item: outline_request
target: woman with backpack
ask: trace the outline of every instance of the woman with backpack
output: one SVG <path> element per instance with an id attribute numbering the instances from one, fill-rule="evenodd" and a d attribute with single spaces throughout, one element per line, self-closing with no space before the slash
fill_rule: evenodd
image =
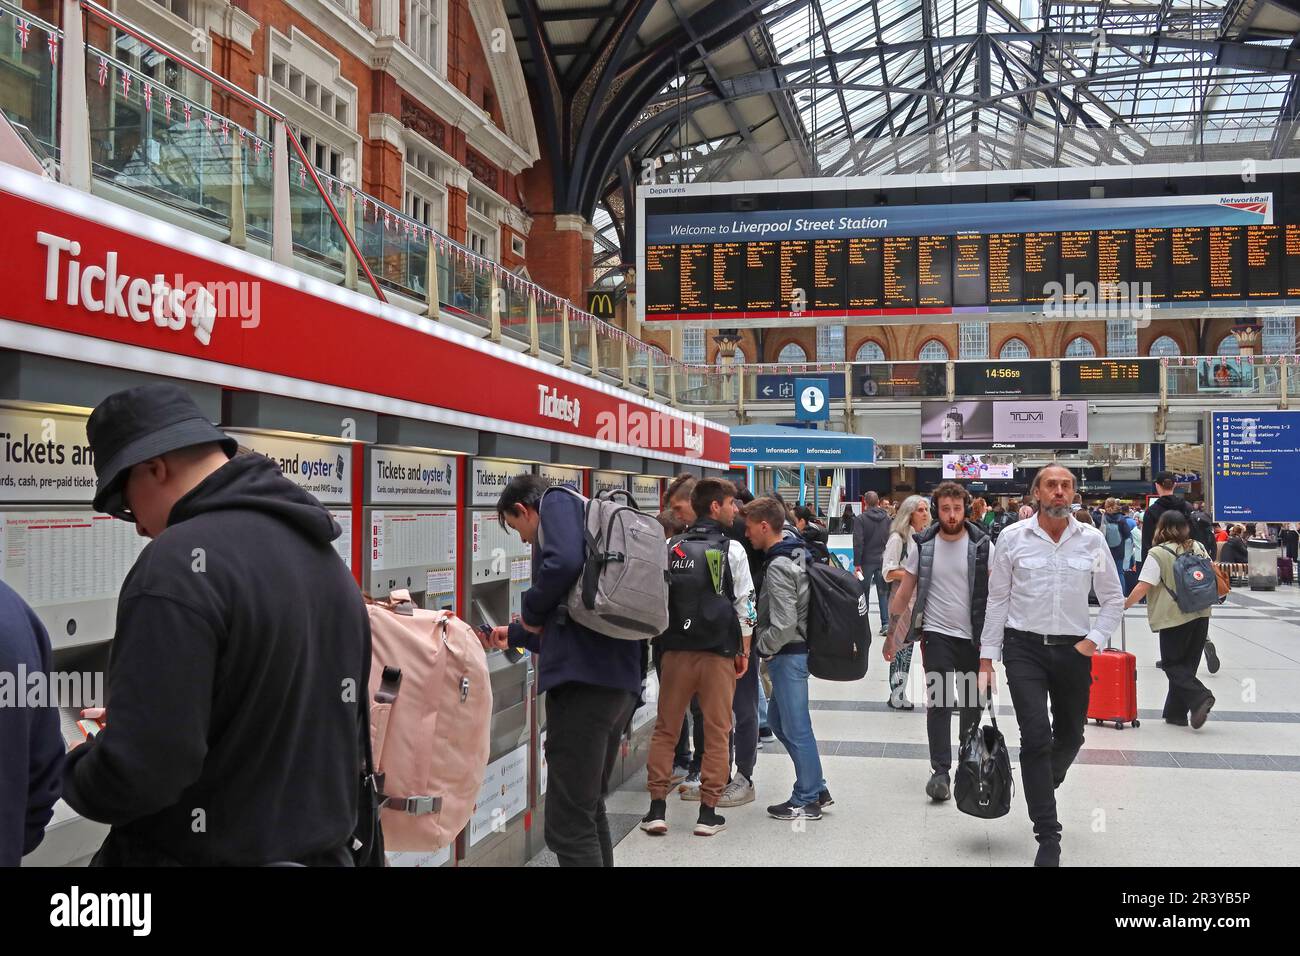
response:
<path id="1" fill-rule="evenodd" d="M 1191 527 L 1185 513 L 1167 510 L 1160 516 L 1152 546 L 1143 564 L 1138 581 L 1124 604 L 1126 610 L 1146 597 L 1149 626 L 1158 633 L 1162 666 L 1169 685 L 1162 715 L 1167 723 L 1200 729 L 1216 700 L 1195 675 L 1207 642 L 1211 607 L 1188 612 L 1181 609 L 1191 603 L 1188 596 L 1208 577 L 1209 591 L 1217 597 L 1214 569 L 1206 548 L 1191 537 Z M 1188 556 L 1204 560 L 1200 562 L 1184 560 Z"/>
<path id="2" fill-rule="evenodd" d="M 903 576 L 903 562 L 913 544 L 913 534 L 923 532 L 930 524 L 930 508 L 927 499 L 919 495 L 911 495 L 902 503 L 892 523 L 883 554 L 883 575 L 893 591 Z M 890 661 L 889 682 L 890 694 L 886 704 L 892 709 L 911 710 L 915 707 L 906 696 L 906 686 L 909 674 L 913 645 L 895 641 L 894 629 L 891 628 L 884 647 L 885 659 Z M 915 595 L 908 607 L 908 619 L 910 617 Z M 905 635 L 907 630 L 905 625 L 902 630 Z"/>

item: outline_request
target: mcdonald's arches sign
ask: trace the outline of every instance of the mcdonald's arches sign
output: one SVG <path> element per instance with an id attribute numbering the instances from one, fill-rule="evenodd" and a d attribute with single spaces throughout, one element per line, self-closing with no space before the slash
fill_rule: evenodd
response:
<path id="1" fill-rule="evenodd" d="M 614 297 L 608 290 L 596 289 L 588 291 L 588 311 L 598 318 L 605 320 L 611 320 L 615 318 Z"/>

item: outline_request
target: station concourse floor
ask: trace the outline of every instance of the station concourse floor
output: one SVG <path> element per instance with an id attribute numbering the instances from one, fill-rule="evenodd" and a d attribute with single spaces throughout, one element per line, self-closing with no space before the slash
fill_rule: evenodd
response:
<path id="1" fill-rule="evenodd" d="M 1087 725 L 1084 747 L 1057 795 L 1063 834 L 1062 866 L 1300 866 L 1300 626 L 1300 587 L 1282 585 L 1274 592 L 1235 590 L 1211 618 L 1210 632 L 1223 666 L 1210 676 L 1203 661 L 1198 676 L 1216 696 L 1216 706 L 1201 731 L 1164 724 L 1160 715 L 1167 683 L 1157 666 L 1158 644 L 1141 605 L 1125 613 L 1128 647 L 1138 658 L 1139 728 Z M 951 801 L 933 804 L 923 792 L 929 776 L 924 710 L 892 711 L 885 706 L 887 665 L 877 655 L 862 682 L 836 683 L 814 680 L 810 692 L 814 727 L 835 806 L 801 828 L 767 817 L 765 807 L 788 798 L 793 780 L 792 763 L 774 740 L 758 753 L 755 803 L 722 810 L 728 827 L 711 838 L 694 837 L 691 832 L 699 804 L 668 797 L 669 834 L 653 838 L 635 827 L 648 805 L 644 771 L 629 779 L 607 802 L 619 866 L 761 866 L 780 865 L 953 866 L 1018 866 L 1031 864 L 1036 848 L 1015 761 L 1018 730 L 999 664 L 998 722 L 1012 750 L 1017 789 L 1010 814 L 989 822 L 962 814 Z M 922 700 L 919 651 L 913 656 L 911 700 Z M 555 865 L 547 850 L 528 865 Z"/>

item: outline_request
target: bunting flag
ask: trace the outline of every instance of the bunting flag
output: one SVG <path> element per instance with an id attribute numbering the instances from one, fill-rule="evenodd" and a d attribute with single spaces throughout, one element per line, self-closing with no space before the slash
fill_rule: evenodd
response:
<path id="1" fill-rule="evenodd" d="M 301 186 L 305 186 L 305 179 L 306 175 L 305 166 L 301 163 L 295 162 L 297 169 L 299 185 Z"/>
<path id="2" fill-rule="evenodd" d="M 212 129 L 213 114 L 205 112 L 203 117 L 203 121 L 206 128 L 207 133 L 210 134 Z"/>
<path id="3" fill-rule="evenodd" d="M 164 98 L 164 110 L 165 118 L 170 122 L 171 114 L 171 110 L 173 101 L 173 97 L 170 92 L 166 92 Z"/>
<path id="4" fill-rule="evenodd" d="M 101 88 L 105 86 L 108 74 L 108 62 L 104 56 L 100 56 L 98 68 L 98 81 Z"/>
<path id="5" fill-rule="evenodd" d="M 223 142 L 229 142 L 229 122 L 227 118 L 223 116 L 222 119 L 221 129 Z"/>
<path id="6" fill-rule="evenodd" d="M 263 143 L 260 139 L 254 139 L 254 151 L 257 159 L 260 161 L 262 157 Z"/>
<path id="7" fill-rule="evenodd" d="M 30 24 L 24 19 L 19 16 L 16 20 L 16 37 L 23 51 L 25 51 L 29 42 L 30 32 Z"/>
<path id="8" fill-rule="evenodd" d="M 123 94 L 124 98 L 129 99 L 132 78 L 130 73 L 123 71 L 122 76 Z"/>
<path id="9" fill-rule="evenodd" d="M 183 103 L 183 111 L 186 129 L 190 128 L 192 105 L 188 102 Z"/>
<path id="10" fill-rule="evenodd" d="M 59 42 L 57 35 L 51 33 L 46 41 L 49 49 L 51 64 L 57 65 L 58 48 Z"/>
<path id="11" fill-rule="evenodd" d="M 146 112 L 151 111 L 152 93 L 152 86 L 146 82 L 143 85 L 143 95 Z"/>

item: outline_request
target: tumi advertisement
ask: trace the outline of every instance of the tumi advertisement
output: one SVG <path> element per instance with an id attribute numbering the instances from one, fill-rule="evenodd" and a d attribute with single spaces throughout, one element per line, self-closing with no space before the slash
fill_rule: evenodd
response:
<path id="1" fill-rule="evenodd" d="M 1007 401 L 974 400 L 951 402 L 922 402 L 922 447 L 926 449 L 956 450 L 970 448 L 997 450 L 1004 449 L 1059 449 L 1087 447 L 1087 403 L 1079 401 Z"/>

